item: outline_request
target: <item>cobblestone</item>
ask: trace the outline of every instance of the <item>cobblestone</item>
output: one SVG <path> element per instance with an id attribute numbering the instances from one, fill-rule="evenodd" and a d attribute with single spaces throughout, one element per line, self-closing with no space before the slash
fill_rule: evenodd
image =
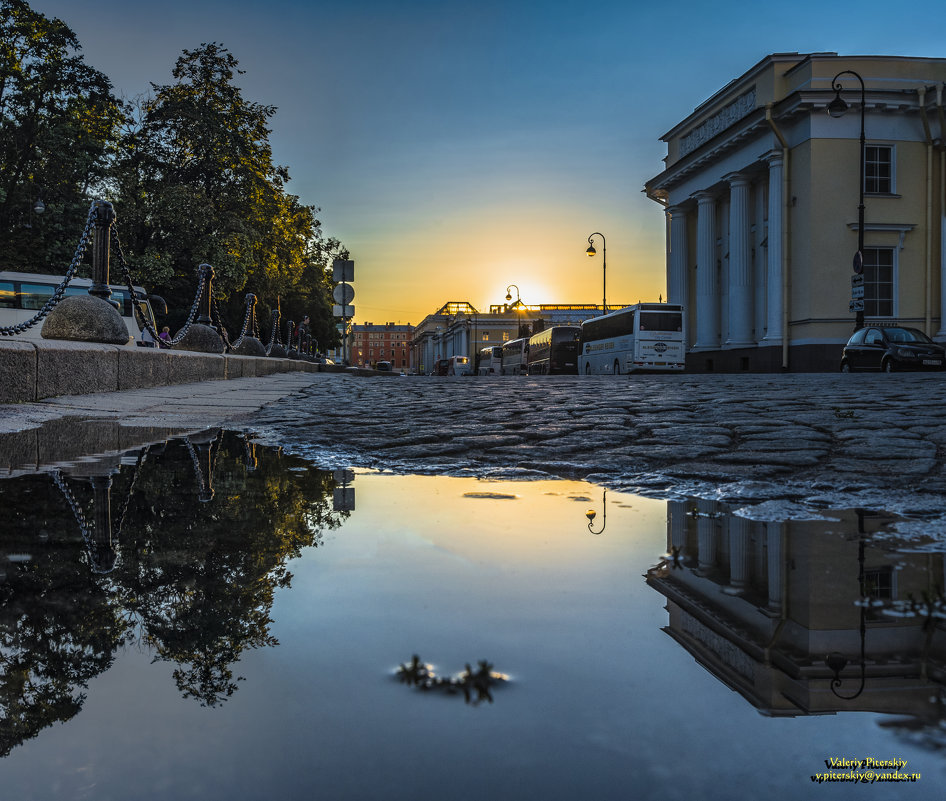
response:
<path id="1" fill-rule="evenodd" d="M 457 378 L 407 377 L 394 381 L 345 382 L 315 376 L 300 398 L 266 407 L 253 419 L 262 436 L 322 462 L 409 472 L 471 471 L 478 474 L 589 476 L 612 486 L 664 495 L 695 492 L 721 498 L 744 497 L 750 482 L 753 497 L 805 499 L 817 487 L 818 503 L 939 510 L 946 506 L 946 473 L 941 445 L 946 444 L 946 377 L 938 374 L 855 375 L 778 375 L 637 376 L 614 378 L 557 377 Z"/>

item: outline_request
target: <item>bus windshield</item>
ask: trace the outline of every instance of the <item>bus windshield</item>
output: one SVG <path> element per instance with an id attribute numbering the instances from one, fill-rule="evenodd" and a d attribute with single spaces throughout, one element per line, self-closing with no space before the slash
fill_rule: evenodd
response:
<path id="1" fill-rule="evenodd" d="M 682 331 L 682 314 L 679 312 L 652 312 L 642 311 L 639 315 L 639 330 L 644 331 L 662 331 L 677 332 Z"/>

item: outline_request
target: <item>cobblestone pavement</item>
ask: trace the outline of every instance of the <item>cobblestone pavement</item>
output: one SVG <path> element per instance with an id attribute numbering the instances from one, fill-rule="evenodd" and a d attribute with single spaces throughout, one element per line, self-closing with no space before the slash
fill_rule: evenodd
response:
<path id="1" fill-rule="evenodd" d="M 701 494 L 730 500 L 787 498 L 825 506 L 858 505 L 908 512 L 941 513 L 946 509 L 946 376 L 935 374 L 692 375 L 688 376 L 465 378 L 402 377 L 398 380 L 337 380 L 320 375 L 299 395 L 268 407 L 253 417 L 261 436 L 330 466 L 347 465 L 403 471 L 515 476 L 551 475 L 588 478 L 610 486 L 656 495 Z"/>

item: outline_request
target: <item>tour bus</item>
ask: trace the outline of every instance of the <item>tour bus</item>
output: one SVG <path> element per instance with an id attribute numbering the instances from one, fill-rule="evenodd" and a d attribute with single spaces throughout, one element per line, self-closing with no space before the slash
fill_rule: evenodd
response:
<path id="1" fill-rule="evenodd" d="M 500 375 L 502 368 L 502 348 L 499 346 L 490 346 L 481 349 L 479 352 L 479 364 L 477 370 L 477 375 Z"/>
<path id="2" fill-rule="evenodd" d="M 667 372 L 681 372 L 685 366 L 685 347 L 683 327 L 683 308 L 680 304 L 658 303 L 641 303 L 583 322 L 581 326 L 580 359 L 580 370 L 584 375 L 601 374 L 611 375 L 644 371 Z"/>
<path id="3" fill-rule="evenodd" d="M 454 355 L 448 359 L 447 370 L 446 375 L 453 376 L 472 375 L 472 368 L 469 362 L 469 358 L 465 356 Z"/>
<path id="4" fill-rule="evenodd" d="M 553 326 L 533 335 L 529 340 L 528 349 L 528 375 L 538 375 L 578 374 L 578 350 L 581 330 L 580 326 Z"/>
<path id="5" fill-rule="evenodd" d="M 501 375 L 527 375 L 528 363 L 529 342 L 528 338 L 520 338 L 503 343 L 502 350 Z"/>
<path id="6" fill-rule="evenodd" d="M 61 283 L 63 276 L 5 271 L 0 271 L 0 326 L 11 326 L 31 320 L 53 294 L 57 286 Z M 132 301 L 127 286 L 110 285 L 111 299 L 119 304 L 119 311 L 128 329 L 130 342 L 141 337 L 141 327 L 132 307 Z M 164 300 L 156 296 L 149 296 L 141 286 L 135 286 L 135 291 L 141 301 L 140 305 L 153 326 L 156 326 L 153 310 L 149 298 L 153 299 L 162 312 L 167 313 Z M 73 278 L 65 290 L 64 297 L 87 294 L 92 282 L 89 278 Z M 20 339 L 41 340 L 41 330 L 44 321 L 40 321 L 15 336 Z"/>

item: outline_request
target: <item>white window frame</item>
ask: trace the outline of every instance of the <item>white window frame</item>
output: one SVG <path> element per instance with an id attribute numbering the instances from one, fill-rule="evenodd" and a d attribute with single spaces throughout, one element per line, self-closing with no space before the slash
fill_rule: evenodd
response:
<path id="1" fill-rule="evenodd" d="M 865 172 L 865 195 L 880 196 L 887 196 L 896 194 L 897 177 L 896 172 L 896 145 L 892 143 L 882 142 L 867 142 L 865 146 L 865 162 L 864 166 Z M 885 191 L 879 191 L 871 190 L 868 185 L 867 174 L 867 166 L 868 152 L 871 147 L 880 148 L 885 148 L 889 151 L 890 157 L 890 183 L 889 190 Z"/>
<path id="2" fill-rule="evenodd" d="M 899 292 L 898 281 L 898 276 L 899 248 L 892 246 L 865 246 L 864 260 L 866 272 L 868 261 L 868 253 L 871 251 L 889 251 L 891 254 L 891 296 L 890 301 L 891 311 L 889 315 L 871 314 L 865 307 L 865 317 L 873 319 L 894 319 L 899 316 L 898 299 Z"/>

